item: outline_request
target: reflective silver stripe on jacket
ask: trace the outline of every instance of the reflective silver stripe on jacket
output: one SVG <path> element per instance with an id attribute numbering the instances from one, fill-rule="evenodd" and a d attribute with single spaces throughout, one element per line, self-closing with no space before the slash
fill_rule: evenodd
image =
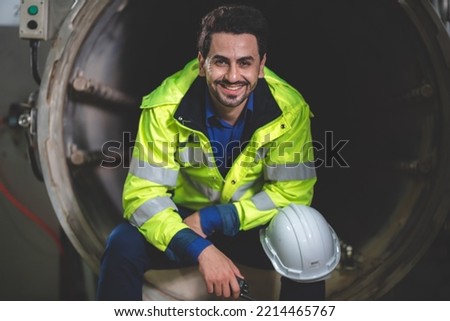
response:
<path id="1" fill-rule="evenodd" d="M 241 186 L 236 190 L 231 199 L 232 201 L 236 201 L 240 200 L 243 195 L 253 186 L 257 184 L 263 184 L 264 179 L 263 178 L 261 175 L 259 178 L 242 186 Z"/>
<path id="2" fill-rule="evenodd" d="M 272 164 L 264 166 L 264 176 L 266 180 L 273 181 L 303 180 L 316 177 L 316 173 L 313 161 L 308 163 L 286 164 Z"/>
<path id="3" fill-rule="evenodd" d="M 133 175 L 146 180 L 159 184 L 170 187 L 175 187 L 176 185 L 178 174 L 179 171 L 154 165 L 153 165 L 143 160 L 138 159 L 134 157 L 131 160 L 129 172 Z"/>
<path id="4" fill-rule="evenodd" d="M 200 182 L 192 180 L 189 176 L 185 175 L 183 178 L 189 182 L 195 189 L 199 191 L 208 198 L 209 201 L 213 202 L 217 202 L 219 201 L 221 196 L 221 192 L 217 190 L 210 188 L 210 187 L 200 183 Z"/>
<path id="5" fill-rule="evenodd" d="M 204 165 L 208 167 L 215 167 L 214 158 L 212 154 L 205 153 L 201 147 L 182 147 L 178 152 L 179 160 L 183 163 L 187 163 L 191 165 Z"/>
<path id="6" fill-rule="evenodd" d="M 256 194 L 251 198 L 251 200 L 254 204 L 257 209 L 261 211 L 269 210 L 274 209 L 277 207 L 267 193 L 263 191 Z"/>
<path id="7" fill-rule="evenodd" d="M 157 197 L 147 201 L 138 208 L 133 214 L 130 219 L 130 223 L 135 226 L 138 227 L 142 226 L 143 224 L 155 215 L 164 210 L 168 208 L 172 208 L 178 211 L 177 207 L 170 197 Z"/>

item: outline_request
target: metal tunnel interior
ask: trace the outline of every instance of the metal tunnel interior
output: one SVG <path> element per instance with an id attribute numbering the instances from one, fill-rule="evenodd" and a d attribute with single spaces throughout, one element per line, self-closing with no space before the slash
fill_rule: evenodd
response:
<path id="1" fill-rule="evenodd" d="M 264 1 L 239 1 L 257 6 L 267 15 L 272 29 L 267 66 L 298 89 L 309 103 L 313 112 L 312 127 L 316 150 L 318 179 L 313 204 L 330 222 L 343 243 L 343 255 L 340 265 L 327 282 L 328 299 L 376 299 L 393 287 L 417 262 L 437 235 L 449 213 L 450 167 L 450 126 L 450 41 L 444 25 L 428 1 L 357 0 L 335 1 Z M 80 254 L 93 269 L 97 269 L 107 235 L 122 216 L 121 194 L 137 124 L 140 98 L 158 86 L 160 82 L 196 56 L 195 41 L 201 16 L 222 1 L 175 1 L 95 1 L 79 1 L 62 25 L 48 57 L 38 101 L 38 136 L 40 164 L 51 200 L 61 225 Z"/>

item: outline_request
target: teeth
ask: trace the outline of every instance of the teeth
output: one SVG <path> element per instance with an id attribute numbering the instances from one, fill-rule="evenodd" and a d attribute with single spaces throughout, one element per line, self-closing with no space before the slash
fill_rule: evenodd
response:
<path id="1" fill-rule="evenodd" d="M 227 89 L 232 90 L 237 90 L 243 87 L 241 86 L 223 86 Z"/>

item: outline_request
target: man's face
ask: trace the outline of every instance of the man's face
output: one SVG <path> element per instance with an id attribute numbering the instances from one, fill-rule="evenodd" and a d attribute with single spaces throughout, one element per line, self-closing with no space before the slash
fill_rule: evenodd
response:
<path id="1" fill-rule="evenodd" d="M 213 103 L 216 108 L 229 108 L 244 107 L 248 97 L 256 86 L 258 78 L 264 77 L 263 68 L 266 60 L 266 56 L 260 59 L 256 37 L 250 34 L 241 34 L 237 35 L 228 33 L 216 33 L 212 35 L 210 50 L 206 58 L 199 54 L 200 76 L 205 76 L 208 87 L 212 97 Z"/>

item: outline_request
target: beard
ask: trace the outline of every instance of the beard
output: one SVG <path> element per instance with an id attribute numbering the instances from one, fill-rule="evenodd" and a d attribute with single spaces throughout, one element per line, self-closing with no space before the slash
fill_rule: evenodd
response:
<path id="1" fill-rule="evenodd" d="M 213 90 L 213 95 L 220 104 L 226 107 L 234 108 L 239 106 L 247 100 L 251 91 L 248 91 L 249 83 L 245 81 L 235 82 L 237 83 L 231 83 L 225 80 L 219 80 L 215 82 L 217 90 Z M 220 90 L 220 88 L 227 88 L 231 86 L 239 86 L 246 89 L 240 94 L 227 94 Z"/>

